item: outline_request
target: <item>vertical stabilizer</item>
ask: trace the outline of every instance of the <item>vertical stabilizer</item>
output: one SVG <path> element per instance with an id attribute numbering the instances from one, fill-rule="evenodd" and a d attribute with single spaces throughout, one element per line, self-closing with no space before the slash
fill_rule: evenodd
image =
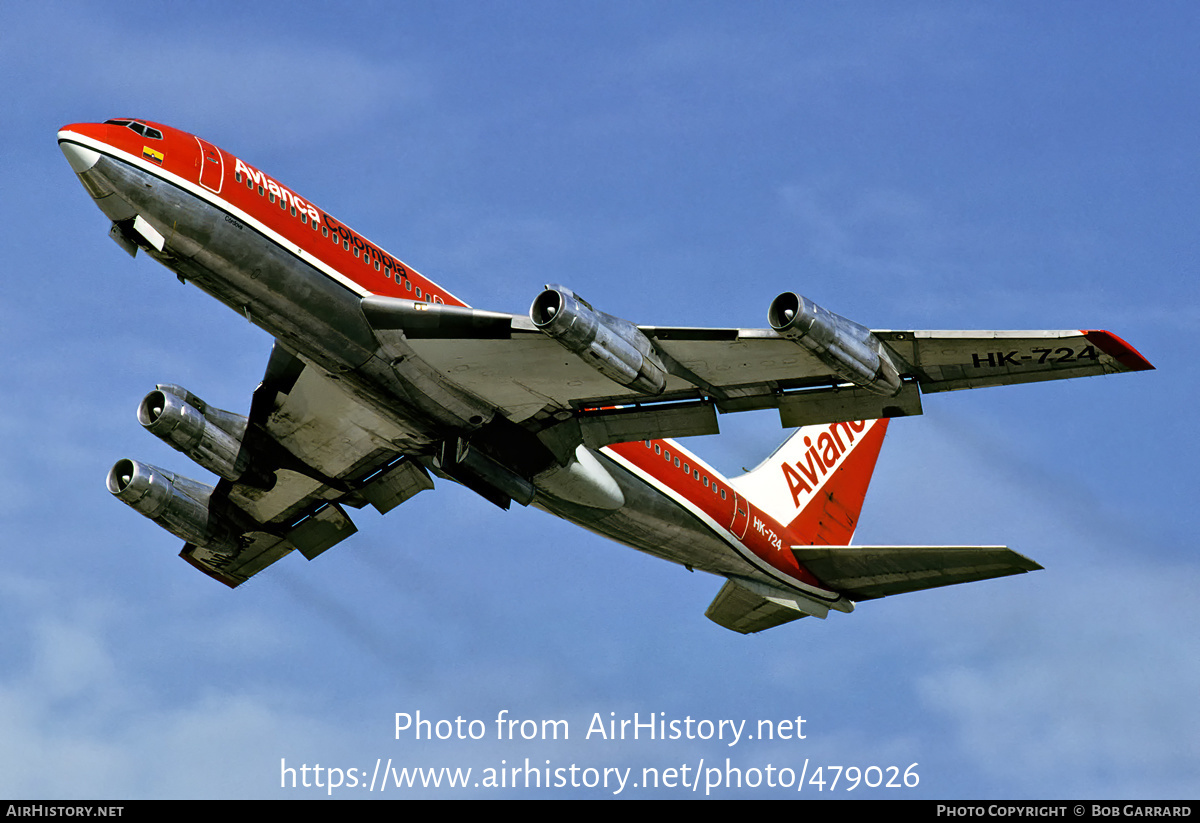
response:
<path id="1" fill-rule="evenodd" d="M 887 419 L 806 426 L 797 430 L 769 457 L 753 471 L 729 481 L 736 491 L 785 527 L 784 543 L 795 545 L 848 545 L 852 538 L 887 428 Z"/>

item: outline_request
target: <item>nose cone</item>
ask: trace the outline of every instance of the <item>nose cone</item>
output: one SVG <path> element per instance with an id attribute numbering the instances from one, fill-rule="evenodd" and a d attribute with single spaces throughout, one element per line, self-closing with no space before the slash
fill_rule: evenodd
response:
<path id="1" fill-rule="evenodd" d="M 99 153 L 83 145 L 77 139 L 78 133 L 72 130 L 72 127 L 65 127 L 58 132 L 59 146 L 73 170 L 78 174 L 85 172 L 95 166 L 99 159 Z"/>

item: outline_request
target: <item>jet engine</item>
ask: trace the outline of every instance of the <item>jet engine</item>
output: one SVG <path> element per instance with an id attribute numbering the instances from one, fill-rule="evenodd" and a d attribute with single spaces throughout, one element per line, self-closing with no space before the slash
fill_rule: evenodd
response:
<path id="1" fill-rule="evenodd" d="M 275 482 L 275 473 L 257 468 L 250 452 L 242 445 L 248 423 L 247 417 L 211 407 L 181 386 L 159 384 L 156 389 L 145 396 L 137 410 L 138 419 L 146 429 L 200 465 L 225 479 L 262 489 L 271 489 Z"/>
<path id="2" fill-rule="evenodd" d="M 549 284 L 535 299 L 530 309 L 530 319 L 542 331 L 607 377 L 623 385 L 645 394 L 656 395 L 664 391 L 667 371 L 652 342 L 631 322 L 594 310 L 592 306 L 564 286 Z"/>
<path id="3" fill-rule="evenodd" d="M 819 306 L 810 300 L 793 292 L 787 292 L 776 297 L 769 306 L 768 321 L 775 331 L 803 346 L 839 376 L 852 383 L 876 394 L 891 397 L 900 393 L 902 383 L 898 370 L 885 346 L 868 328 Z"/>
<path id="4" fill-rule="evenodd" d="M 241 531 L 228 519 L 211 510 L 210 503 L 213 487 L 141 462 L 129 459 L 121 459 L 108 472 L 107 487 L 113 495 L 162 527 L 186 541 L 214 551 L 233 554 L 238 550 L 237 536 Z"/>

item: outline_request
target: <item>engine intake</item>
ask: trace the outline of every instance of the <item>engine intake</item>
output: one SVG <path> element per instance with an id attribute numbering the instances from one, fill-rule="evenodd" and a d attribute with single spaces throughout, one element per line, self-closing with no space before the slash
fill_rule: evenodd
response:
<path id="1" fill-rule="evenodd" d="M 565 287 L 550 283 L 535 299 L 530 309 L 530 318 L 538 328 L 608 378 L 644 394 L 655 395 L 662 393 L 665 387 L 667 371 L 652 342 L 631 322 L 594 310 L 592 306 Z"/>
<path id="2" fill-rule="evenodd" d="M 868 328 L 819 306 L 812 301 L 793 292 L 787 292 L 776 297 L 769 306 L 768 321 L 775 331 L 803 346 L 842 378 L 876 394 L 891 397 L 900 393 L 902 383 L 898 370 L 885 346 Z"/>
<path id="3" fill-rule="evenodd" d="M 151 465 L 128 459 L 121 459 L 108 472 L 107 487 L 112 494 L 140 513 L 187 542 L 223 553 L 234 553 L 238 550 L 237 534 L 241 532 L 229 519 L 210 509 L 210 499 L 214 490 L 209 486 Z"/>
<path id="4" fill-rule="evenodd" d="M 248 424 L 246 417 L 212 407 L 182 387 L 160 384 L 144 397 L 137 410 L 138 419 L 147 430 L 203 467 L 225 479 L 262 489 L 271 489 L 275 482 L 275 473 L 258 467 L 243 443 Z"/>

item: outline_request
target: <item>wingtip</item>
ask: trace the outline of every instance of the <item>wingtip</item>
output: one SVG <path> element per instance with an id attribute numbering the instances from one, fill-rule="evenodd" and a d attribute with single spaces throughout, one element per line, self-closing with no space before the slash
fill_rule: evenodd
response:
<path id="1" fill-rule="evenodd" d="M 1089 342 L 1114 359 L 1129 371 L 1143 371 L 1156 369 L 1153 365 L 1133 347 L 1117 335 L 1105 330 L 1081 330 L 1085 337 Z"/>
<path id="2" fill-rule="evenodd" d="M 186 543 L 179 555 L 183 559 L 191 565 L 213 579 L 227 586 L 232 589 L 244 582 L 244 579 L 238 579 L 222 573 L 202 562 L 193 556 L 192 551 L 197 547 L 191 543 Z"/>

